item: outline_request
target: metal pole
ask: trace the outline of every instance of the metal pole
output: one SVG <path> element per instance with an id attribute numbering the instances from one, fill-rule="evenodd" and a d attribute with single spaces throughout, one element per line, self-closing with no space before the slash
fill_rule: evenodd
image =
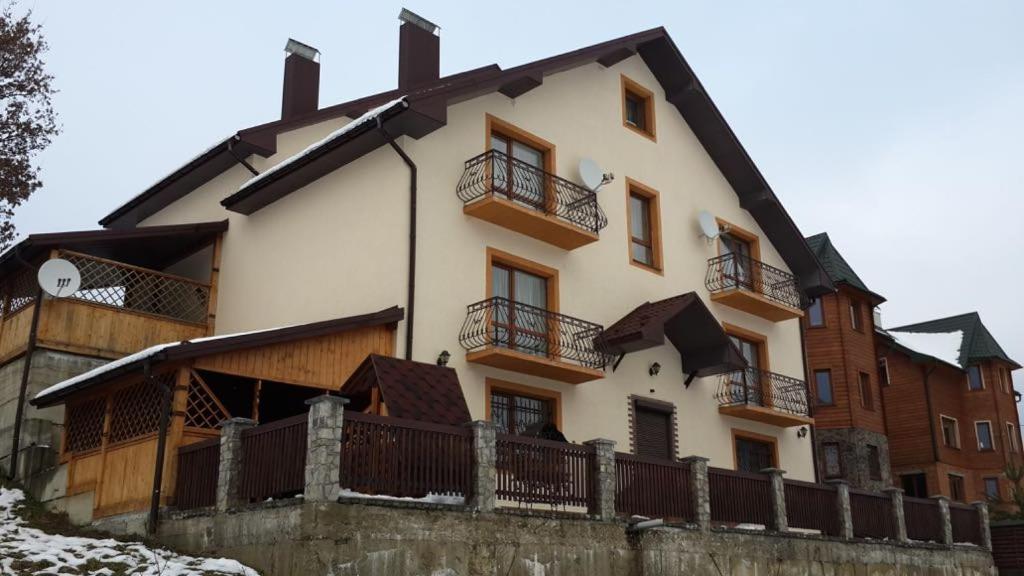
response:
<path id="1" fill-rule="evenodd" d="M 172 387 L 161 384 L 162 389 L 161 410 L 160 417 L 156 460 L 149 515 L 147 525 L 147 533 L 155 534 L 159 518 L 159 512 L 166 445 L 171 400 L 173 391 Z M 144 364 L 144 381 L 148 383 L 152 382 L 150 361 Z"/>

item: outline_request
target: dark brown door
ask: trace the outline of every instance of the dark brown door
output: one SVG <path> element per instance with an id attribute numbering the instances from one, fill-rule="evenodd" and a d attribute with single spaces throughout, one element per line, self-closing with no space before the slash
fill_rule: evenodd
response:
<path id="1" fill-rule="evenodd" d="M 636 451 L 637 456 L 661 459 L 673 459 L 671 416 L 670 412 L 640 405 L 635 407 L 635 429 Z"/>

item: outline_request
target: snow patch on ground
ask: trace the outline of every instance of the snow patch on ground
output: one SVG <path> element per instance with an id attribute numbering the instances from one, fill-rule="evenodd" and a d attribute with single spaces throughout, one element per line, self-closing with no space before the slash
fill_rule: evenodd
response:
<path id="1" fill-rule="evenodd" d="M 91 576 L 112 576 L 115 572 L 143 576 L 260 576 L 256 571 L 230 559 L 197 558 L 178 554 L 162 549 L 153 549 L 141 544 L 120 542 L 112 539 L 99 539 L 48 534 L 27 526 L 17 513 L 25 497 L 21 490 L 0 488 L 0 576 L 17 576 L 28 573 L 43 575 L 72 574 L 85 574 Z"/>
<path id="2" fill-rule="evenodd" d="M 887 332 L 900 344 L 917 352 L 936 358 L 957 367 L 960 367 L 960 354 L 963 338 L 963 331 L 958 331 L 946 333 L 900 332 L 891 330 Z"/>
<path id="3" fill-rule="evenodd" d="M 465 505 L 465 498 L 458 496 L 450 496 L 431 494 L 421 498 L 403 497 L 398 497 L 383 495 L 367 494 L 353 491 L 346 489 L 342 489 L 339 493 L 339 497 L 377 500 L 398 501 L 453 505 Z"/>

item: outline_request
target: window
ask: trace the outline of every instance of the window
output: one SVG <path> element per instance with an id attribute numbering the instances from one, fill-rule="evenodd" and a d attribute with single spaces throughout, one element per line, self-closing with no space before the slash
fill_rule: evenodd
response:
<path id="1" fill-rule="evenodd" d="M 540 433 L 540 428 L 550 423 L 557 428 L 560 424 L 560 395 L 555 392 L 509 383 L 499 382 L 488 379 L 487 384 L 489 390 L 488 405 L 490 419 L 499 433 L 522 435 L 535 435 Z"/>
<path id="2" fill-rule="evenodd" d="M 981 371 L 980 366 L 976 365 L 968 366 L 967 372 L 968 378 L 968 385 L 970 390 L 984 390 L 984 382 Z"/>
<path id="3" fill-rule="evenodd" d="M 1006 368 L 1001 366 L 997 369 L 998 371 L 1001 388 L 1004 393 L 1012 393 L 1012 379 L 1009 370 Z"/>
<path id="4" fill-rule="evenodd" d="M 822 405 L 834 405 L 834 401 L 833 390 L 831 380 L 831 370 L 814 370 L 815 384 L 815 389 L 817 400 L 817 404 Z"/>
<path id="5" fill-rule="evenodd" d="M 874 410 L 873 393 L 869 374 L 864 372 L 859 372 L 859 386 L 861 406 L 868 410 Z"/>
<path id="6" fill-rule="evenodd" d="M 732 325 L 726 324 L 724 326 L 730 340 L 739 351 L 747 363 L 747 369 L 737 371 L 730 374 L 731 383 L 730 396 L 733 403 L 744 403 L 765 406 L 767 400 L 764 395 L 762 384 L 762 370 L 767 369 L 767 358 L 765 346 L 766 338 L 761 335 L 753 333 Z"/>
<path id="7" fill-rule="evenodd" d="M 978 446 L 978 451 L 989 451 L 994 450 L 994 443 L 990 423 L 986 421 L 980 421 L 975 423 Z"/>
<path id="8" fill-rule="evenodd" d="M 623 121 L 624 126 L 651 139 L 656 141 L 654 106 L 654 100 L 652 92 L 626 77 L 622 75 Z"/>
<path id="9" fill-rule="evenodd" d="M 824 478 L 829 479 L 838 478 L 842 476 L 842 463 L 839 443 L 822 443 L 822 459 L 824 467 Z"/>
<path id="10" fill-rule="evenodd" d="M 774 439 L 754 435 L 746 432 L 739 434 L 734 431 L 734 441 L 736 464 L 736 469 L 740 471 L 757 473 L 766 468 L 777 468 L 776 445 Z"/>
<path id="11" fill-rule="evenodd" d="M 823 310 L 823 303 L 821 298 L 819 298 L 814 300 L 808 310 L 808 323 L 810 327 L 821 327 L 825 325 Z"/>
<path id="12" fill-rule="evenodd" d="M 508 348 L 531 354 L 544 356 L 548 354 L 550 341 L 548 311 L 557 312 L 557 270 L 502 252 L 487 248 L 489 275 L 487 281 L 489 296 L 495 299 L 488 318 L 490 325 L 490 336 L 492 345 Z"/>
<path id="13" fill-rule="evenodd" d="M 651 458 L 674 460 L 675 449 L 673 420 L 674 406 L 670 404 L 644 398 L 633 398 L 633 428 L 634 452 L 639 456 Z"/>
<path id="14" fill-rule="evenodd" d="M 630 247 L 630 262 L 644 268 L 659 272 L 662 268 L 660 213 L 658 192 L 639 183 L 627 178 L 627 212 Z"/>
<path id="15" fill-rule="evenodd" d="M 861 331 L 863 330 L 862 314 L 862 307 L 860 303 L 861 302 L 851 301 L 850 306 L 850 310 L 851 326 L 854 330 Z"/>
<path id="16" fill-rule="evenodd" d="M 879 377 L 881 386 L 886 387 L 890 385 L 890 377 L 888 364 L 887 359 L 883 357 L 879 359 Z"/>
<path id="17" fill-rule="evenodd" d="M 985 495 L 987 499 L 997 501 L 1001 498 L 998 478 L 994 477 L 983 478 Z"/>
<path id="18" fill-rule="evenodd" d="M 954 474 L 949 474 L 948 479 L 950 487 L 950 499 L 955 501 L 962 502 L 965 500 L 964 482 L 964 477 Z"/>
<path id="19" fill-rule="evenodd" d="M 1016 453 L 1020 451 L 1020 438 L 1017 433 L 1015 425 L 1012 423 L 1007 422 L 1006 427 L 1009 450 L 1013 453 Z"/>
<path id="20" fill-rule="evenodd" d="M 951 448 L 959 449 L 960 447 L 958 424 L 956 419 L 944 416 L 940 416 L 940 421 L 943 440 L 944 445 Z"/>
<path id="21" fill-rule="evenodd" d="M 882 468 L 880 452 L 878 446 L 872 445 L 867 445 L 868 457 L 869 475 L 872 480 L 882 480 Z"/>
<path id="22" fill-rule="evenodd" d="M 493 152 L 492 161 L 488 167 L 491 191 L 521 205 L 537 210 L 545 210 L 547 206 L 549 181 L 544 172 L 554 173 L 554 146 L 546 141 L 503 121 L 488 115 L 486 118 L 488 145 Z"/>
<path id="23" fill-rule="evenodd" d="M 929 498 L 927 487 L 927 478 L 925 473 L 912 473 L 906 474 L 900 476 L 901 482 L 901 486 L 907 496 L 918 498 Z"/>

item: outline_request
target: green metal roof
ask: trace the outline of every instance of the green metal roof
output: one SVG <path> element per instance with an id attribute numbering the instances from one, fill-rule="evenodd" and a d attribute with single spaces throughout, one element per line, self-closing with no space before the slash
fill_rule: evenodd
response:
<path id="1" fill-rule="evenodd" d="M 958 331 L 963 331 L 963 343 L 960 350 L 959 364 L 963 367 L 982 361 L 992 359 L 1000 359 L 1013 365 L 1015 369 L 1022 367 L 1008 356 L 982 322 L 980 316 L 976 311 L 965 314 L 887 329 L 899 332 L 948 333 Z"/>
<path id="2" fill-rule="evenodd" d="M 823 232 L 806 238 L 807 243 L 830 278 L 835 283 L 844 283 L 854 288 L 870 294 L 878 300 L 877 304 L 885 301 L 884 297 L 870 290 L 834 246 L 827 233 Z"/>

